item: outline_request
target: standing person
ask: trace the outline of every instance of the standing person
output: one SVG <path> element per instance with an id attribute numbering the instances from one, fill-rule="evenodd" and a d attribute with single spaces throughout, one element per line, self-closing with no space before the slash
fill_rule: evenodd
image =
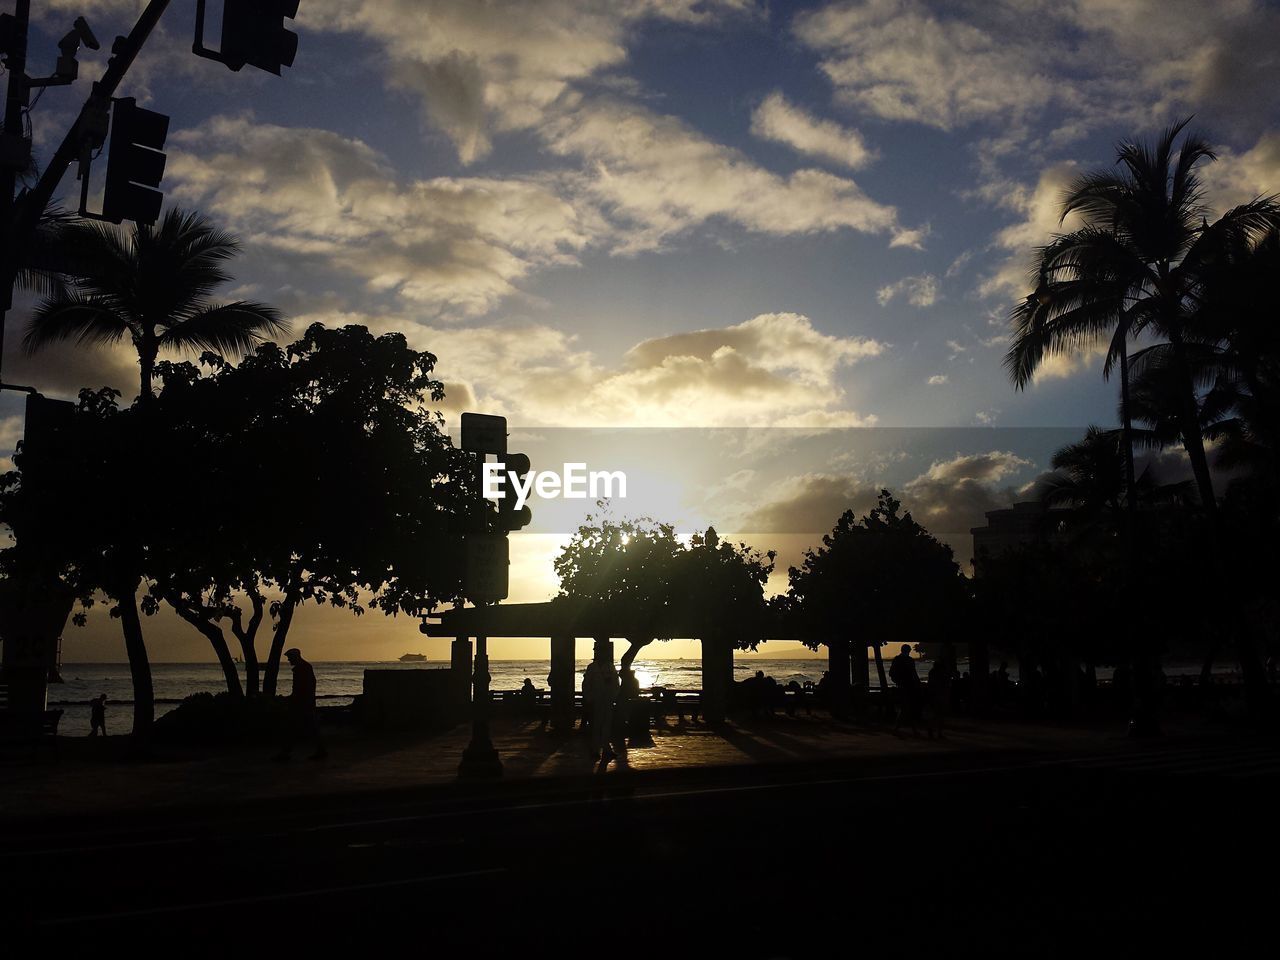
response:
<path id="1" fill-rule="evenodd" d="M 930 737 L 944 738 L 944 725 L 951 706 L 952 685 L 956 678 L 956 668 L 953 649 L 949 643 L 944 645 L 941 655 L 928 674 L 928 694 L 931 706 L 928 730 Z"/>
<path id="2" fill-rule="evenodd" d="M 584 676 L 584 700 L 590 703 L 591 755 L 606 764 L 617 757 L 612 747 L 610 741 L 614 708 L 620 690 L 620 681 L 612 663 L 606 664 L 595 661 Z"/>
<path id="3" fill-rule="evenodd" d="M 905 715 L 913 731 L 918 734 L 918 723 L 920 682 L 915 663 L 912 657 L 910 644 L 903 644 L 899 655 L 894 658 L 890 666 L 889 677 L 897 687 L 899 700 L 899 710 L 894 726 L 895 730 L 899 728 Z"/>
<path id="4" fill-rule="evenodd" d="M 582 718 L 581 729 L 590 730 L 593 706 L 592 697 L 593 679 L 595 662 L 589 662 L 583 673 L 581 686 L 582 696 Z"/>
<path id="5" fill-rule="evenodd" d="M 295 743 L 300 739 L 314 739 L 316 749 L 310 759 L 323 759 L 328 755 L 320 733 L 316 704 L 316 677 L 312 665 L 303 658 L 298 648 L 291 648 L 284 653 L 291 666 L 293 679 L 291 692 L 288 702 L 289 707 L 288 738 L 284 747 L 274 759 L 281 761 L 289 760 Z"/>
<path id="6" fill-rule="evenodd" d="M 105 704 L 107 700 L 106 694 L 101 694 L 96 698 L 90 701 L 91 711 L 91 730 L 89 736 L 94 737 L 100 732 L 103 737 L 107 736 L 105 724 Z"/>

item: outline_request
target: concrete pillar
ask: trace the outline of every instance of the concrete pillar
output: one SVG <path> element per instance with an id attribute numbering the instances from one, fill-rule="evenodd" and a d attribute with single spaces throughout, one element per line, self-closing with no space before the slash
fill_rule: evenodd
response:
<path id="1" fill-rule="evenodd" d="M 449 682 L 451 718 L 460 721 L 468 716 L 467 706 L 471 703 L 472 646 L 470 637 L 459 637 L 451 642 L 451 661 Z"/>
<path id="2" fill-rule="evenodd" d="M 726 719 L 733 676 L 733 647 L 725 637 L 716 635 L 710 635 L 701 639 L 702 657 L 702 677 L 701 712 L 704 722 L 715 724 L 723 723 Z"/>
<path id="3" fill-rule="evenodd" d="M 866 644 L 854 642 L 851 646 L 850 655 L 852 659 L 852 673 L 854 683 L 860 685 L 864 696 L 869 687 L 870 679 L 870 661 Z"/>
<path id="4" fill-rule="evenodd" d="M 827 644 L 828 652 L 828 701 L 826 705 L 835 715 L 843 715 L 848 711 L 850 700 L 850 644 L 846 636 L 829 637 Z"/>
<path id="5" fill-rule="evenodd" d="M 855 694 L 853 708 L 856 716 L 865 717 L 869 704 L 870 674 L 870 662 L 867 645 L 859 640 L 851 643 L 850 654 L 853 682 L 855 686 Z"/>
<path id="6" fill-rule="evenodd" d="M 550 668 L 548 681 L 550 689 L 552 729 L 559 731 L 572 730 L 574 722 L 576 638 L 571 636 L 550 637 Z"/>

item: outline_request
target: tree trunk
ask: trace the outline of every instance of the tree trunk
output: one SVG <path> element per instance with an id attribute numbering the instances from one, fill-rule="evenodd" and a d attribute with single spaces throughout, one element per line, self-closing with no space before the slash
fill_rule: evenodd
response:
<path id="1" fill-rule="evenodd" d="M 1137 563 L 1137 499 L 1130 396 L 1130 384 L 1127 349 L 1127 337 L 1121 337 L 1120 347 L 1122 439 L 1124 453 L 1126 493 L 1125 528 L 1124 532 L 1127 575 L 1131 584 Z"/>
<path id="2" fill-rule="evenodd" d="M 137 586 L 140 580 L 134 580 L 132 584 L 121 588 L 117 597 L 123 635 L 130 668 L 134 702 L 133 719 L 133 736 L 139 740 L 144 740 L 149 736 L 154 719 L 154 693 L 151 669 L 140 623 L 136 597 Z"/>
<path id="3" fill-rule="evenodd" d="M 153 398 L 153 390 L 152 386 L 154 370 L 158 349 L 154 330 L 149 329 L 144 332 L 142 341 L 136 344 L 139 356 L 140 376 L 140 389 L 139 398 L 145 400 Z"/>
<path id="4" fill-rule="evenodd" d="M 237 607 L 232 614 L 232 630 L 240 645 L 245 669 L 246 696 L 255 697 L 259 692 L 259 664 L 256 652 L 256 635 L 263 619 L 265 600 L 255 588 L 247 593 L 253 609 L 247 628 L 242 625 L 240 612 Z"/>
<path id="5" fill-rule="evenodd" d="M 834 715 L 840 715 L 846 711 L 850 701 L 850 644 L 847 637 L 841 636 L 828 639 L 828 655 L 829 659 L 827 683 L 829 688 L 829 701 L 827 705 Z"/>
<path id="6" fill-rule="evenodd" d="M 242 698 L 244 694 L 238 670 L 221 629 L 208 618 L 203 611 L 177 597 L 167 598 L 179 616 L 193 626 L 209 641 L 222 668 L 229 693 L 236 698 Z"/>
<path id="7" fill-rule="evenodd" d="M 1217 517 L 1217 503 L 1204 445 L 1196 404 L 1196 391 L 1180 334 L 1170 339 L 1179 375 L 1183 382 L 1181 405 L 1182 409 L 1179 417 L 1184 445 L 1191 463 L 1203 509 L 1212 519 Z"/>
<path id="8" fill-rule="evenodd" d="M 888 690 L 888 682 L 880 645 L 877 641 L 873 646 L 879 686 L 881 693 Z"/>
<path id="9" fill-rule="evenodd" d="M 633 638 L 626 638 L 629 645 L 622 657 L 620 663 L 620 669 L 624 670 L 630 669 L 639 651 L 649 644 L 653 642 L 654 638 Z"/>
<path id="10" fill-rule="evenodd" d="M 288 591 L 280 606 L 278 618 L 263 677 L 263 696 L 274 697 L 276 693 L 280 662 L 295 609 L 299 598 L 297 589 Z"/>

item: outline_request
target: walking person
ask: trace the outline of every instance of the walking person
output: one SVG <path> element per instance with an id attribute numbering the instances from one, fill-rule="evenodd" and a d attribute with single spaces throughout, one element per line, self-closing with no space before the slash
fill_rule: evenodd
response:
<path id="1" fill-rule="evenodd" d="M 284 653 L 292 668 L 293 682 L 288 704 L 287 740 L 283 748 L 273 759 L 284 761 L 291 759 L 292 749 L 299 739 L 314 740 L 316 748 L 310 759 L 318 760 L 327 757 L 328 753 L 324 745 L 319 726 L 316 704 L 316 677 L 312 665 L 303 658 L 298 648 L 291 648 Z"/>
<path id="2" fill-rule="evenodd" d="M 918 733 L 920 682 L 915 663 L 912 657 L 910 644 L 903 644 L 899 655 L 894 658 L 890 667 L 889 676 L 897 688 L 899 707 L 894 726 L 895 730 L 899 729 L 904 718 L 908 720 L 913 732 Z"/>
<path id="3" fill-rule="evenodd" d="M 106 694 L 102 694 L 90 701 L 91 713 L 91 726 L 90 737 L 97 736 L 100 731 L 103 737 L 107 736 L 105 721 L 105 705 L 107 700 Z"/>
<path id="4" fill-rule="evenodd" d="M 930 737 L 945 738 L 944 725 L 951 706 L 952 687 L 957 674 L 953 649 L 948 642 L 944 647 L 938 660 L 929 671 L 927 678 L 927 691 L 930 703 L 930 713 L 928 731 Z"/>

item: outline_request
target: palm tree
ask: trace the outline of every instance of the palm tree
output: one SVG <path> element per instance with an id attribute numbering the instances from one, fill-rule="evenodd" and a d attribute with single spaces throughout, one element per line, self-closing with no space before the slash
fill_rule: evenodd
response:
<path id="1" fill-rule="evenodd" d="M 1197 166 L 1215 157 L 1207 141 L 1189 134 L 1175 151 L 1176 141 L 1189 120 L 1170 125 L 1154 147 L 1130 141 L 1118 146 L 1118 169 L 1085 174 L 1073 181 L 1062 202 L 1062 221 L 1074 214 L 1084 222 L 1082 228 L 1057 237 L 1037 252 L 1037 290 L 1012 313 L 1014 340 L 1004 361 L 1017 388 L 1024 388 L 1047 356 L 1078 350 L 1109 338 L 1104 376 L 1118 364 L 1121 377 L 1121 410 L 1131 514 L 1135 507 L 1127 345 L 1132 337 L 1147 333 L 1166 340 L 1179 386 L 1175 415 L 1190 458 L 1203 508 L 1212 515 L 1216 502 L 1198 417 L 1197 388 L 1188 346 L 1197 336 L 1196 322 L 1204 282 L 1227 244 L 1257 237 L 1280 222 L 1280 206 L 1275 197 L 1260 198 L 1232 209 L 1210 225 Z"/>
<path id="2" fill-rule="evenodd" d="M 95 222 L 78 222 L 61 225 L 60 240 L 75 271 L 66 285 L 56 285 L 34 311 L 23 345 L 30 354 L 54 342 L 73 340 L 82 345 L 112 344 L 129 338 L 137 351 L 140 368 L 140 399 L 151 399 L 154 366 L 160 351 L 208 350 L 232 356 L 243 354 L 271 335 L 283 334 L 288 328 L 277 309 L 249 300 L 215 305 L 208 299 L 215 289 L 231 279 L 222 266 L 240 250 L 239 241 L 198 214 L 171 208 L 156 226 L 137 224 L 131 231 Z"/>
<path id="3" fill-rule="evenodd" d="M 1255 477 L 1276 486 L 1280 478 L 1276 457 L 1280 457 L 1280 323 L 1280 294 L 1275 281 L 1280 275 L 1280 226 L 1251 241 L 1246 237 L 1228 237 L 1200 289 L 1197 334 L 1212 352 L 1207 364 L 1214 383 L 1207 401 L 1220 408 L 1210 435 L 1219 442 L 1218 461 L 1225 466 L 1246 466 Z"/>

